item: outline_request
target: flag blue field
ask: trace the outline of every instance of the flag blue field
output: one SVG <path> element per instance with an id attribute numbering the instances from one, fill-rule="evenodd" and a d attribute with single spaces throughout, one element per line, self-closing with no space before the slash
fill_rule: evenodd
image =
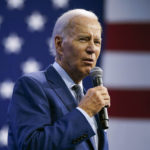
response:
<path id="1" fill-rule="evenodd" d="M 8 130 L 7 117 L 7 109 L 10 102 L 13 89 L 16 80 L 22 75 L 26 73 L 32 72 L 45 69 L 50 63 L 53 63 L 54 59 L 50 53 L 51 35 L 54 24 L 57 18 L 64 12 L 70 9 L 79 8 L 83 8 L 95 12 L 99 17 L 102 22 L 103 15 L 102 11 L 103 5 L 103 1 L 95 0 L 93 2 L 85 0 L 24 0 L 0 0 L 0 69 L 1 67 L 0 74 L 0 150 L 7 150 L 7 134 Z"/>

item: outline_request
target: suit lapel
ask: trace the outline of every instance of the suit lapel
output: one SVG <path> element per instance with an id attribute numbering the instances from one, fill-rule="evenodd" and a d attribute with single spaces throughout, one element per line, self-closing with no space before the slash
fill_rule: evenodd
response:
<path id="1" fill-rule="evenodd" d="M 60 76 L 57 72 L 53 67 L 51 64 L 46 71 L 45 74 L 46 72 L 46 77 L 50 84 L 50 85 L 57 95 L 61 100 L 65 106 L 66 106 L 69 111 L 70 111 L 77 106 L 77 104 L 74 98 L 66 85 Z"/>

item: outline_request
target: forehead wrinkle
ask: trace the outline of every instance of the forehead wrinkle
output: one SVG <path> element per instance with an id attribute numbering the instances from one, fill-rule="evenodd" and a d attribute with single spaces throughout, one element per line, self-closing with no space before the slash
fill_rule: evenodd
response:
<path id="1" fill-rule="evenodd" d="M 87 26 L 86 21 L 88 23 L 87 20 L 84 22 L 83 21 L 78 19 L 79 20 L 74 19 L 71 21 L 70 22 L 68 25 L 69 28 L 83 28 L 83 30 L 85 26 L 90 28 L 100 29 L 101 28 L 99 22 L 95 19 L 93 19 L 89 18 L 89 21 L 94 20 L 92 21 L 96 21 L 96 23 L 90 24 L 87 25 L 89 26 Z M 97 26 L 98 24 L 100 26 Z M 95 24 L 97 23 L 97 25 Z"/>
<path id="2" fill-rule="evenodd" d="M 87 17 L 79 15 L 80 16 L 76 16 L 70 19 L 68 25 L 64 28 L 64 32 L 70 35 L 70 34 L 75 32 L 76 28 L 79 32 L 80 30 L 83 34 L 84 32 L 87 33 L 87 30 L 84 30 L 84 27 L 95 28 L 95 30 L 99 30 L 102 31 L 101 25 L 100 24 L 98 20 L 94 18 Z M 87 25 L 84 21 L 83 23 L 83 20 L 86 20 L 87 23 L 88 19 L 90 21 L 94 20 L 93 21 L 97 23 L 95 25 L 95 23 Z"/>

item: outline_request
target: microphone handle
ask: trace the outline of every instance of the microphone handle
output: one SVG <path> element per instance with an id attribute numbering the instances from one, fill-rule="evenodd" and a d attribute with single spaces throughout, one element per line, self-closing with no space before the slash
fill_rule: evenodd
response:
<path id="1" fill-rule="evenodd" d="M 109 127 L 109 120 L 108 116 L 107 107 L 105 106 L 106 107 L 102 108 L 103 109 L 99 112 L 100 120 L 102 128 L 103 129 L 108 129 Z"/>
<path id="2" fill-rule="evenodd" d="M 105 106 L 105 108 L 104 106 L 100 112 L 99 111 L 99 116 L 102 128 L 103 129 L 108 129 L 109 127 L 109 119 L 108 115 L 107 106 Z M 98 76 L 93 79 L 93 83 L 94 87 L 96 86 L 100 86 L 98 85 L 103 86 L 103 84 L 102 77 L 100 76 Z"/>

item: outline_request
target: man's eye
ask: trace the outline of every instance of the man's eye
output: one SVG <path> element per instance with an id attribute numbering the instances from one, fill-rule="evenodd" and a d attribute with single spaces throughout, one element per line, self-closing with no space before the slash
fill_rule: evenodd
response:
<path id="1" fill-rule="evenodd" d="M 96 41 L 93 43 L 97 44 L 101 44 L 101 42 L 100 41 Z"/>
<path id="2" fill-rule="evenodd" d="M 83 42 L 89 40 L 86 38 L 80 38 L 79 41 Z"/>

